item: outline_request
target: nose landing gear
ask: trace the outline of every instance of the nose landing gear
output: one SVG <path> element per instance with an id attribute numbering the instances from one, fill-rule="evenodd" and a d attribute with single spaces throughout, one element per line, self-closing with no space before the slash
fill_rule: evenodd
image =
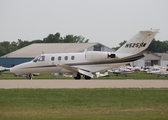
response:
<path id="1" fill-rule="evenodd" d="M 30 74 L 29 73 L 26 77 L 27 80 L 32 80 L 32 75 Z"/>

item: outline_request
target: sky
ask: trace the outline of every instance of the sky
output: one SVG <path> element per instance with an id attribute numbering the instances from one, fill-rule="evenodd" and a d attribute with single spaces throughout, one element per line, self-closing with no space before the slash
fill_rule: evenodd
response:
<path id="1" fill-rule="evenodd" d="M 156 29 L 160 29 L 160 33 L 155 36 L 155 39 L 162 41 L 168 40 L 168 0 L 0 0 L 0 42 L 7 41 L 13 41 L 17 42 L 18 39 L 31 41 L 39 39 L 41 40 L 46 37 L 50 34 L 54 34 L 58 32 L 61 34 L 61 37 L 64 37 L 69 34 L 75 35 L 79 36 L 80 35 L 84 37 L 90 41 L 88 42 L 98 42 L 109 47 L 118 47 L 119 43 L 129 39 L 133 37 L 136 33 L 142 30 L 146 30 L 151 28 Z"/>

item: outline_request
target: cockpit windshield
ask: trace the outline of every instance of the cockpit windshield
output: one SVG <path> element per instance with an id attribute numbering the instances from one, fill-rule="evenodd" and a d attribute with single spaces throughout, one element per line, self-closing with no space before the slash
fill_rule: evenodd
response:
<path id="1" fill-rule="evenodd" d="M 44 61 L 45 60 L 45 56 L 44 55 L 40 55 L 38 56 L 31 61 L 35 62 L 40 61 Z"/>
<path id="2" fill-rule="evenodd" d="M 38 56 L 33 59 L 33 62 L 37 62 L 38 58 L 40 58 L 41 55 Z"/>

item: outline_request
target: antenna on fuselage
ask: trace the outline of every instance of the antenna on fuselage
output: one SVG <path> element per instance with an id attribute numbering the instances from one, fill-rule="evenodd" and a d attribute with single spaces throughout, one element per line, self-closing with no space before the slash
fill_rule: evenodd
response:
<path id="1" fill-rule="evenodd" d="M 44 51 L 42 51 L 42 54 L 44 54 Z"/>

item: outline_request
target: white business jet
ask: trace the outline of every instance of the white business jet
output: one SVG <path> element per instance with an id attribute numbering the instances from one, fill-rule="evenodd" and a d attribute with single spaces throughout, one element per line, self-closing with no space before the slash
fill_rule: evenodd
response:
<path id="1" fill-rule="evenodd" d="M 65 73 L 72 74 L 72 76 L 76 79 L 81 79 L 81 74 L 86 79 L 90 79 L 96 76 L 96 72 L 104 71 L 107 70 L 121 66 L 126 64 L 144 57 L 143 53 L 147 48 L 153 39 L 156 34 L 158 33 L 159 29 L 149 29 L 151 30 L 147 30 L 141 31 L 139 32 L 117 51 L 113 53 L 109 52 L 97 51 L 85 51 L 81 53 L 64 53 L 46 54 L 42 54 L 38 56 L 34 59 L 32 61 L 28 62 L 12 67 L 10 70 L 12 73 L 27 74 L 30 80 L 31 78 L 31 74 L 34 73 Z"/>

